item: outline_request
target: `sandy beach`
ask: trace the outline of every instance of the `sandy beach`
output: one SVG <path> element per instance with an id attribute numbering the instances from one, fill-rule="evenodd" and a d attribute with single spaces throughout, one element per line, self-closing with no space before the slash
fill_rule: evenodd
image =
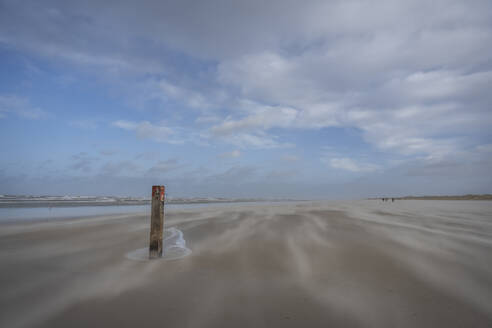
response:
<path id="1" fill-rule="evenodd" d="M 182 259 L 145 261 L 129 258 L 128 254 L 148 245 L 149 215 L 125 214 L 71 219 L 0 224 L 0 327 L 301 327 L 492 327 L 492 201 L 431 201 L 403 200 L 392 203 L 373 201 L 307 202 L 195 208 L 166 211 L 165 227 L 179 229 L 192 253 Z"/>

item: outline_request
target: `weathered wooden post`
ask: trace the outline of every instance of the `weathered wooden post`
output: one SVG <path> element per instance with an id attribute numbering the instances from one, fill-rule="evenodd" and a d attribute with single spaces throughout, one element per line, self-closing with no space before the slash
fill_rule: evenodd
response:
<path id="1" fill-rule="evenodd" d="M 149 254 L 149 258 L 158 258 L 162 256 L 163 246 L 163 237 L 164 215 L 164 202 L 165 186 L 153 186 L 152 189 L 151 219 L 150 237 Z"/>

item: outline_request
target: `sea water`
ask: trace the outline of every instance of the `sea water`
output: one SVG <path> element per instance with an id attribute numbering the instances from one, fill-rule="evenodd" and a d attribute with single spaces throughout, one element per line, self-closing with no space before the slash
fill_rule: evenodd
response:
<path id="1" fill-rule="evenodd" d="M 186 242 L 183 235 L 182 231 L 174 227 L 172 227 L 164 230 L 163 243 L 163 253 L 160 259 L 165 260 L 174 260 L 182 258 L 191 254 L 191 250 L 186 247 Z M 145 261 L 149 260 L 149 247 L 146 247 L 137 249 L 126 254 L 126 258 L 133 260 L 141 261 Z"/>

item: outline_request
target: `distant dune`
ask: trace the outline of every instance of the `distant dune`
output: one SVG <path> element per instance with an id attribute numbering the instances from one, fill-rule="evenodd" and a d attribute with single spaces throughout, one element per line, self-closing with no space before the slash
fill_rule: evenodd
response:
<path id="1" fill-rule="evenodd" d="M 466 195 L 452 195 L 430 196 L 408 196 L 397 198 L 394 199 L 404 199 L 425 200 L 492 200 L 492 194 L 468 194 Z"/>

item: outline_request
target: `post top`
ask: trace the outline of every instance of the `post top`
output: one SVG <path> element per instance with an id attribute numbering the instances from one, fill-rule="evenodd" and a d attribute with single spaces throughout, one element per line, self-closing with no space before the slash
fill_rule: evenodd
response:
<path id="1" fill-rule="evenodd" d="M 152 186 L 152 197 L 161 201 L 164 201 L 165 187 L 166 186 L 160 185 L 156 185 Z"/>

